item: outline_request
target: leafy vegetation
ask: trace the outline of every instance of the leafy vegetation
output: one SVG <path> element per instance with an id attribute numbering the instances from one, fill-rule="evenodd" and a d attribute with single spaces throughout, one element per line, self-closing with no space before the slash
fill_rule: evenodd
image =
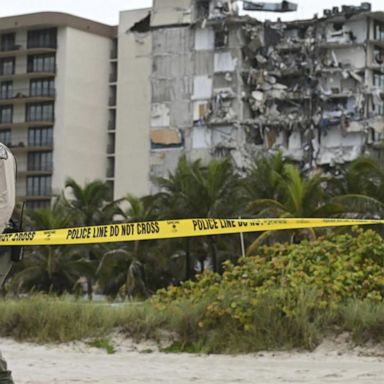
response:
<path id="1" fill-rule="evenodd" d="M 360 158 L 346 167 L 336 169 L 334 176 L 319 171 L 304 175 L 297 166 L 278 153 L 272 156 L 257 158 L 249 169 L 240 174 L 235 170 L 229 160 L 215 160 L 206 165 L 200 161 L 188 162 L 185 158 L 181 158 L 175 170 L 166 177 L 155 180 L 161 190 L 157 194 L 140 198 L 130 195 L 118 201 L 112 201 L 108 184 L 96 180 L 81 186 L 69 178 L 65 189 L 50 209 L 35 210 L 28 213 L 28 228 L 40 229 L 112 223 L 118 216 L 123 221 L 132 222 L 174 218 L 203 217 L 368 217 L 382 217 L 384 204 L 384 173 L 378 163 L 370 158 Z M 93 297 L 94 289 L 113 298 L 120 296 L 124 299 L 135 297 L 146 298 L 159 289 L 191 279 L 198 273 L 207 269 L 222 274 L 226 261 L 236 262 L 241 253 L 241 243 L 238 235 L 228 235 L 107 245 L 86 245 L 66 247 L 36 247 L 26 249 L 24 261 L 15 268 L 7 289 L 16 294 L 33 291 L 61 294 L 66 293 L 80 293 L 85 286 L 89 299 Z M 295 244 L 304 241 L 313 241 L 331 229 L 310 229 L 243 234 L 248 255 L 258 253 L 264 244 L 286 243 Z M 333 233 L 350 232 L 346 227 Z M 381 234 L 382 226 L 375 226 L 374 230 Z"/>
<path id="2" fill-rule="evenodd" d="M 23 261 L 17 265 L 7 285 L 7 291 L 17 296 L 28 292 L 28 299 L 0 301 L 0 335 L 43 342 L 48 341 L 60 342 L 88 338 L 97 347 L 111 350 L 108 335 L 117 329 L 135 338 L 161 338 L 161 330 L 170 331 L 174 341 L 165 351 L 244 352 L 266 349 L 301 347 L 312 348 L 329 332 L 348 330 L 357 343 L 384 340 L 384 246 L 381 226 L 375 226 L 365 232 L 359 229 L 313 229 L 244 234 L 248 257 L 241 257 L 241 243 L 238 235 L 218 236 L 113 244 L 27 248 Z M 68 180 L 66 188 L 49 210 L 36 210 L 28 213 L 27 224 L 28 228 L 41 229 L 110 223 L 118 217 L 123 221 L 132 222 L 177 218 L 202 217 L 316 217 L 381 218 L 384 212 L 384 173 L 377 162 L 369 158 L 361 158 L 331 174 L 318 171 L 306 174 L 280 154 L 268 157 L 257 158 L 249 169 L 239 174 L 228 160 L 216 160 L 204 165 L 201 161 L 189 162 L 182 157 L 176 169 L 165 178 L 156 179 L 160 192 L 151 196 L 137 197 L 129 195 L 118 201 L 113 201 L 107 184 L 97 180 L 80 187 L 74 180 Z M 113 299 L 150 299 L 140 303 L 115 305 L 87 303 L 80 300 L 85 290 L 91 300 L 96 291 Z M 35 293 L 50 293 L 58 296 L 48 298 Z"/>
<path id="3" fill-rule="evenodd" d="M 161 311 L 166 309 L 183 307 L 187 303 L 191 306 L 202 308 L 196 321 L 200 334 L 209 335 L 212 331 L 215 335 L 218 327 L 222 332 L 229 331 L 227 337 L 222 336 L 222 343 L 226 344 L 228 339 L 233 340 L 234 335 L 260 343 L 256 348 L 285 347 L 313 347 L 317 343 L 319 336 L 330 321 L 323 320 L 329 316 L 335 321 L 335 314 L 351 301 L 382 304 L 384 293 L 384 272 L 383 268 L 384 242 L 378 234 L 372 231 L 355 230 L 355 234 L 334 235 L 311 242 L 305 241 L 300 244 L 277 244 L 271 247 L 261 247 L 258 256 L 242 258 L 236 265 L 227 261 L 223 276 L 210 272 L 203 273 L 195 282 L 187 281 L 180 286 L 158 291 L 151 301 Z M 355 316 L 349 329 L 354 330 L 359 323 L 369 327 L 368 322 Z M 381 325 L 383 320 L 377 316 L 372 323 Z M 347 318 L 351 319 L 353 313 L 349 312 Z"/>

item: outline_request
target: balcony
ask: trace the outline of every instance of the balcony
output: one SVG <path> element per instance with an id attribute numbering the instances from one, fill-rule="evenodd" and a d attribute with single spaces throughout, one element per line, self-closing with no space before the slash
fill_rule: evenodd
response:
<path id="1" fill-rule="evenodd" d="M 18 170 L 18 174 L 20 177 L 27 176 L 49 176 L 52 174 L 53 170 L 53 163 L 51 162 L 45 162 L 47 163 L 33 164 L 29 164 L 27 165 L 27 169 L 22 169 Z"/>
<path id="2" fill-rule="evenodd" d="M 53 195 L 50 193 L 51 194 L 43 195 L 33 195 L 17 196 L 16 199 L 17 202 L 32 201 L 50 201 Z"/>
<path id="3" fill-rule="evenodd" d="M 16 122 L 10 121 L 12 122 L 0 122 L 0 129 L 3 128 L 11 128 L 18 129 L 16 128 L 43 127 L 52 127 L 54 124 L 54 119 L 52 116 L 51 118 L 47 117 L 46 118 L 45 120 L 39 120 Z"/>
<path id="4" fill-rule="evenodd" d="M 13 45 L 9 45 L 0 47 L 0 57 L 23 56 L 21 55 L 33 54 L 54 53 L 57 49 L 57 44 L 35 44 L 31 45 L 24 42 L 18 42 Z"/>
<path id="5" fill-rule="evenodd" d="M 111 73 L 109 76 L 109 82 L 112 83 L 116 83 L 117 81 L 117 72 L 113 72 L 115 73 Z"/>
<path id="6" fill-rule="evenodd" d="M 36 102 L 53 101 L 55 98 L 55 89 L 51 88 L 38 90 L 32 90 L 28 88 L 19 89 L 15 89 L 11 88 L 5 89 L 0 89 L 0 105 L 10 104 L 11 103 L 13 104 L 31 102 Z"/>
<path id="7" fill-rule="evenodd" d="M 12 152 L 17 153 L 41 152 L 52 151 L 53 149 L 53 144 L 51 143 L 43 143 L 31 145 L 32 144 L 25 144 L 24 142 L 20 142 L 17 144 L 13 144 L 9 145 L 9 148 L 11 148 Z"/>
<path id="8" fill-rule="evenodd" d="M 18 171 L 18 176 L 22 177 L 25 176 L 49 176 L 51 175 L 53 171 L 51 169 L 50 171 L 46 170 L 21 170 L 23 171 Z"/>
<path id="9" fill-rule="evenodd" d="M 44 70 L 36 70 L 32 71 L 26 70 L 25 66 L 24 68 L 17 68 L 16 71 L 10 72 L 0 73 L 0 79 L 1 81 L 12 80 L 16 80 L 29 79 L 38 78 L 55 77 L 56 73 L 56 67 L 50 69 Z"/>

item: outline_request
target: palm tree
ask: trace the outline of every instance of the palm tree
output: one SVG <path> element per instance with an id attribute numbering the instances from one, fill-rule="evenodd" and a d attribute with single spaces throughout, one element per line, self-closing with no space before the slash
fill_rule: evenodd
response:
<path id="1" fill-rule="evenodd" d="M 66 201 L 76 225 L 81 226 L 100 225 L 110 223 L 113 218 L 114 213 L 117 213 L 116 202 L 111 201 L 111 192 L 108 183 L 98 180 L 87 183 L 82 187 L 74 180 L 70 178 L 65 183 L 66 192 Z M 100 246 L 94 245 L 85 245 L 78 248 L 84 250 L 87 256 L 86 258 L 91 262 L 97 261 L 97 256 L 100 251 Z M 87 278 L 87 291 L 90 301 L 93 295 L 93 277 L 88 275 Z M 92 263 L 95 264 L 94 275 L 96 271 L 96 263 Z"/>
<path id="2" fill-rule="evenodd" d="M 105 253 L 102 258 L 97 271 L 98 282 L 106 293 L 116 294 L 124 285 L 125 298 L 130 298 L 135 293 L 143 295 L 147 295 L 147 291 L 144 280 L 144 267 L 149 256 L 148 245 L 151 242 L 146 242 L 141 246 L 141 242 L 137 240 L 132 243 L 128 243 L 124 249 L 120 248 L 111 250 Z M 126 209 L 120 208 L 119 215 L 123 217 L 125 222 L 141 222 L 156 219 L 156 207 L 151 196 L 139 198 L 129 193 L 124 199 L 129 205 Z"/>
<path id="3" fill-rule="evenodd" d="M 114 202 L 111 201 L 111 193 L 110 188 L 107 183 L 100 180 L 97 180 L 87 183 L 82 188 L 73 178 L 68 178 L 65 183 L 66 193 L 66 200 L 76 221 L 76 224 L 80 226 L 84 226 L 108 224 L 115 210 Z"/>
<path id="4" fill-rule="evenodd" d="M 254 201 L 258 199 L 266 199 L 279 200 L 281 195 L 281 189 L 279 188 L 282 175 L 284 174 L 284 169 L 285 165 L 291 162 L 287 159 L 283 158 L 282 153 L 278 152 L 271 156 L 267 156 L 263 155 L 256 158 L 247 173 L 241 184 L 243 190 L 245 201 Z"/>
<path id="5" fill-rule="evenodd" d="M 276 176 L 278 182 L 276 183 L 274 195 L 279 197 L 277 199 L 269 198 L 260 198 L 249 203 L 249 209 L 259 217 L 282 217 L 286 218 L 291 217 L 326 217 L 337 214 L 343 213 L 345 208 L 339 203 L 328 198 L 324 185 L 326 180 L 321 173 L 315 174 L 308 178 L 304 178 L 300 173 L 297 167 L 291 164 L 285 164 L 283 168 L 283 174 Z M 271 236 L 275 232 L 267 231 L 256 239 L 247 250 L 248 254 L 252 253 L 261 243 Z M 297 241 L 297 230 L 293 231 L 289 231 L 290 235 L 291 241 Z M 312 239 L 316 237 L 315 230 L 310 228 L 306 231 Z"/>
<path id="6" fill-rule="evenodd" d="M 25 257 L 21 265 L 17 267 L 17 271 L 12 280 L 12 285 L 20 289 L 30 289 L 34 288 L 40 291 L 57 293 L 72 292 L 75 285 L 81 275 L 88 274 L 90 270 L 90 265 L 85 259 L 80 257 L 74 246 L 39 246 L 26 249 Z M 29 212 L 28 217 L 28 225 L 37 230 L 43 230 L 68 227 L 71 223 L 71 217 L 62 200 L 58 199 L 50 209 L 41 209 Z"/>
<path id="7" fill-rule="evenodd" d="M 139 295 L 143 297 L 148 297 L 148 291 L 145 285 L 144 270 L 143 264 L 134 256 L 134 252 L 123 249 L 115 249 L 105 253 L 102 258 L 97 271 L 98 282 L 103 288 L 105 293 L 115 295 L 123 290 L 123 295 L 125 299 L 132 299 L 134 295 Z"/>
<path id="8" fill-rule="evenodd" d="M 184 157 L 180 159 L 175 171 L 169 174 L 167 178 L 160 178 L 156 180 L 161 191 L 157 196 L 157 201 L 160 206 L 164 207 L 163 214 L 169 218 L 191 218 L 195 217 L 199 218 L 212 217 L 230 217 L 234 215 L 238 207 L 234 202 L 238 197 L 238 177 L 235 173 L 232 165 L 229 160 L 212 160 L 207 166 L 203 166 L 200 160 L 189 162 Z M 209 236 L 207 239 L 209 245 L 213 269 L 216 272 L 218 268 L 217 257 L 217 246 L 215 236 Z M 191 278 L 191 239 L 186 239 L 186 278 Z M 201 242 L 201 238 L 193 241 Z"/>
<path id="9" fill-rule="evenodd" d="M 346 167 L 340 170 L 339 174 L 327 181 L 327 189 L 334 202 L 336 202 L 344 207 L 346 214 L 351 217 L 368 218 L 382 218 L 384 214 L 384 170 L 377 161 L 369 157 L 360 157 L 352 162 Z"/>

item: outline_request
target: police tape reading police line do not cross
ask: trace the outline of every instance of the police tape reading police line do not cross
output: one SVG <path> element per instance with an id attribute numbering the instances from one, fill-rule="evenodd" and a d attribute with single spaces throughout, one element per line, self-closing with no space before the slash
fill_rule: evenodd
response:
<path id="1" fill-rule="evenodd" d="M 197 219 L 188 219 L 112 224 L 107 225 L 46 230 L 4 234 L 0 234 L 0 245 L 6 246 L 19 245 L 29 246 L 38 245 L 61 245 L 118 242 L 172 238 L 232 234 L 246 232 L 252 232 L 291 229 L 314 228 L 340 226 L 363 225 L 372 225 L 383 224 L 384 220 L 333 219 L 323 218 L 251 219 L 231 219 L 199 218 Z"/>

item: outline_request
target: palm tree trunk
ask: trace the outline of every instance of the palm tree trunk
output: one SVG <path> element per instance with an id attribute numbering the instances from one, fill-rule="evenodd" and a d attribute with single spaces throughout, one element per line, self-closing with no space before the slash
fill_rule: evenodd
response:
<path id="1" fill-rule="evenodd" d="M 91 301 L 92 301 L 93 297 L 93 282 L 91 278 L 89 277 L 88 276 L 86 280 L 87 282 L 87 292 L 88 300 Z"/>
<path id="2" fill-rule="evenodd" d="M 92 301 L 93 297 L 93 279 L 89 276 L 88 275 L 86 279 L 87 283 L 87 292 L 88 300 L 91 301 Z M 90 263 L 91 261 L 91 252 L 88 248 L 87 253 L 87 258 Z"/>
<path id="3" fill-rule="evenodd" d="M 190 269 L 190 261 L 191 257 L 190 252 L 190 238 L 186 238 L 186 250 L 185 267 L 185 279 L 188 280 L 191 278 Z"/>
<path id="4" fill-rule="evenodd" d="M 217 252 L 215 238 L 212 236 L 208 236 L 209 246 L 210 246 L 212 263 L 213 271 L 214 272 L 216 273 L 218 271 L 217 260 Z"/>

